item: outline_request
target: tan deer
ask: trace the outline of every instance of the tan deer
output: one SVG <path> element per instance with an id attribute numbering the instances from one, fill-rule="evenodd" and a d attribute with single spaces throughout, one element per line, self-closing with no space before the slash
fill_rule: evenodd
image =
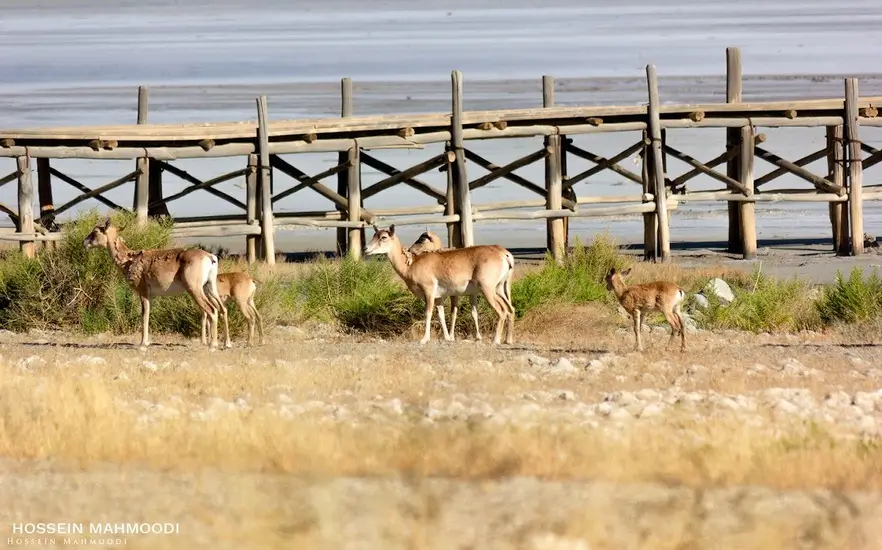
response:
<path id="1" fill-rule="evenodd" d="M 445 248 L 441 239 L 437 234 L 427 230 L 419 236 L 417 240 L 409 247 L 408 252 L 415 255 L 423 253 L 441 250 Z"/>
<path id="2" fill-rule="evenodd" d="M 224 304 L 232 296 L 246 320 L 249 330 L 247 343 L 250 347 L 253 341 L 256 324 L 259 335 L 260 344 L 264 345 L 264 337 L 262 319 L 256 307 L 254 300 L 256 289 L 256 284 L 252 277 L 246 272 L 230 272 L 217 274 L 217 288 L 220 299 Z M 208 314 L 204 312 L 202 322 L 202 342 L 206 344 L 207 336 Z"/>
<path id="3" fill-rule="evenodd" d="M 620 304 L 632 318 L 637 351 L 642 351 L 641 332 L 646 315 L 654 311 L 663 313 L 672 330 L 669 345 L 673 342 L 678 331 L 681 338 L 681 350 L 685 350 L 685 329 L 680 306 L 686 295 L 685 291 L 675 284 L 667 281 L 660 281 L 628 286 L 623 280 L 631 271 L 631 267 L 619 273 L 612 267 L 605 278 L 607 289 L 613 291 Z"/>
<path id="4" fill-rule="evenodd" d="M 218 312 L 222 316 L 225 324 L 225 347 L 231 347 L 226 309 L 218 294 L 217 285 L 218 260 L 215 255 L 197 248 L 185 248 L 142 250 L 131 250 L 126 246 L 117 229 L 109 219 L 103 224 L 96 225 L 83 242 L 86 250 L 97 247 L 106 248 L 134 292 L 140 297 L 142 309 L 142 335 L 140 348 L 145 349 L 150 344 L 149 333 L 150 299 L 157 296 L 168 296 L 189 293 L 211 321 L 211 350 L 216 349 L 218 344 Z"/>
<path id="5" fill-rule="evenodd" d="M 424 344 L 430 340 L 430 330 L 436 299 L 447 297 L 482 294 L 496 313 L 498 317 L 493 344 L 500 344 L 504 324 L 508 321 L 506 339 L 507 344 L 513 343 L 514 308 L 510 299 L 511 276 L 514 268 L 514 259 L 510 252 L 498 245 L 486 245 L 444 250 L 414 255 L 404 249 L 395 232 L 395 225 L 390 225 L 388 229 L 378 229 L 374 226 L 375 234 L 364 250 L 365 256 L 385 254 L 396 272 L 402 279 L 410 291 L 426 302 L 426 317 L 425 334 L 419 343 Z M 453 340 L 445 322 L 443 306 L 438 305 L 438 314 L 445 340 Z M 473 309 L 474 314 L 477 328 L 477 310 Z"/>

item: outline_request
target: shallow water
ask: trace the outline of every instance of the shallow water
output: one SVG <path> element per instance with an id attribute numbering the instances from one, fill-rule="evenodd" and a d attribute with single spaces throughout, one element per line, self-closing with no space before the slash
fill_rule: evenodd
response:
<path id="1" fill-rule="evenodd" d="M 811 0 L 767 2 L 677 1 L 660 6 L 648 1 L 623 0 L 612 6 L 605 2 L 566 0 L 547 2 L 511 0 L 503 4 L 484 0 L 433 2 L 393 0 L 365 3 L 308 0 L 295 4 L 275 0 L 247 3 L 162 0 L 154 3 L 43 0 L 1 2 L 0 30 L 7 48 L 0 62 L 0 127 L 126 123 L 135 121 L 137 85 L 150 85 L 150 122 L 169 122 L 255 119 L 254 97 L 266 93 L 272 118 L 335 116 L 339 113 L 339 78 L 347 76 L 354 79 L 356 114 L 449 111 L 449 74 L 454 67 L 464 72 L 466 109 L 527 107 L 541 105 L 541 74 L 556 76 L 558 104 L 621 104 L 645 102 L 645 64 L 655 63 L 660 76 L 663 102 L 725 101 L 725 46 L 742 48 L 746 100 L 841 96 L 844 76 L 859 76 L 862 95 L 882 95 L 882 80 L 873 72 L 882 43 L 882 3 L 856 0 L 835 4 Z M 759 238 L 827 236 L 829 230 L 826 204 L 757 204 Z M 725 204 L 683 204 L 672 216 L 672 240 L 726 237 Z M 767 148 L 791 160 L 823 147 L 824 129 L 769 129 Z M 478 240 L 544 245 L 544 222 L 478 223 Z M 68 160 L 54 164 L 92 188 L 131 170 L 131 162 Z M 700 159 L 711 159 L 722 151 L 723 130 L 669 131 L 670 144 Z M 478 153 L 501 165 L 540 147 L 540 138 L 473 143 Z M 639 241 L 643 232 L 639 216 L 625 219 L 572 220 L 577 235 L 608 229 L 624 240 Z M 576 186 L 579 196 L 639 194 L 639 188 L 609 171 Z M 173 204 L 174 215 L 235 212 L 234 208 L 211 196 L 197 192 Z M 640 138 L 634 133 L 576 137 L 576 144 L 602 155 L 613 155 Z M 432 204 L 410 188 L 395 188 L 367 201 L 368 208 Z M 497 182 L 474 193 L 475 204 L 535 197 L 511 183 Z M 240 167 L 244 158 L 180 161 L 179 166 L 205 178 Z M 280 202 L 280 210 L 332 209 L 327 200 L 306 190 Z M 399 168 L 438 152 L 436 145 L 423 151 L 379 151 L 372 153 Z M 295 231 L 291 248 L 322 248 L 332 242 L 334 231 Z M 335 160 L 333 154 L 288 156 L 305 172 L 319 172 Z M 78 192 L 59 181 L 54 186 L 56 205 L 67 201 Z M 109 199 L 130 206 L 132 186 L 108 192 Z M 689 190 L 716 189 L 721 185 L 707 177 L 692 180 Z M 544 168 L 538 163 L 517 173 L 541 183 Z M 218 187 L 244 200 L 243 181 L 231 181 Z M 873 233 L 879 208 L 867 203 L 866 231 Z M 15 185 L 0 187 L 0 202 L 16 204 Z M 169 175 L 164 186 L 168 195 L 184 188 L 186 184 Z M 772 188 L 806 187 L 792 177 L 777 179 Z M 431 172 L 422 178 L 439 189 L 444 187 L 443 173 Z M 864 128 L 863 139 L 879 147 L 882 135 Z M 570 159 L 571 175 L 591 166 L 587 162 Z M 676 176 L 689 168 L 669 158 L 669 171 Z M 379 173 L 363 168 L 365 186 L 381 178 Z M 287 177 L 276 175 L 275 190 L 291 185 Z M 0 161 L 0 173 L 14 168 L 10 159 Z M 758 159 L 757 177 L 772 168 Z M 869 171 L 864 184 L 875 183 L 878 169 Z M 820 174 L 826 170 L 824 161 L 808 166 Z M 484 172 L 470 163 L 471 178 Z M 81 209 L 97 204 L 86 200 Z"/>

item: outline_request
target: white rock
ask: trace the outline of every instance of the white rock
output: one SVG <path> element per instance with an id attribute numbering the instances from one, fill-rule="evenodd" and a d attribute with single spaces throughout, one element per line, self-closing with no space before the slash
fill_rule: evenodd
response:
<path id="1" fill-rule="evenodd" d="M 544 357 L 534 354 L 528 354 L 521 357 L 530 365 L 537 367 L 543 367 L 548 366 L 551 362 L 550 360 Z"/>
<path id="2" fill-rule="evenodd" d="M 577 374 L 580 372 L 567 358 L 560 358 L 543 370 L 547 373 L 559 376 L 572 376 Z"/>
<path id="3" fill-rule="evenodd" d="M 519 376 L 522 380 L 530 382 L 536 381 L 538 379 L 537 378 L 534 374 L 530 373 L 520 373 Z"/>
<path id="4" fill-rule="evenodd" d="M 144 361 L 140 363 L 139 368 L 146 371 L 151 372 L 155 372 L 158 370 L 158 366 L 154 363 L 150 361 Z"/>
<path id="5" fill-rule="evenodd" d="M 556 393 L 558 394 L 558 399 L 563 400 L 570 401 L 574 401 L 578 400 L 578 396 L 572 391 L 568 390 L 560 390 Z"/>
<path id="6" fill-rule="evenodd" d="M 608 416 L 610 419 L 617 420 L 628 420 L 633 418 L 632 414 L 627 410 L 623 408 L 619 408 L 612 411 Z"/>
<path id="7" fill-rule="evenodd" d="M 787 400 L 781 399 L 775 403 L 775 409 L 781 412 L 789 414 L 796 414 L 800 412 L 800 408 L 795 405 Z"/>
<path id="8" fill-rule="evenodd" d="M 596 408 L 596 413 L 603 416 L 609 416 L 613 411 L 615 409 L 614 406 L 609 403 L 599 403 Z"/>
<path id="9" fill-rule="evenodd" d="M 693 294 L 693 299 L 696 307 L 700 309 L 705 309 L 709 308 L 710 304 L 707 298 L 701 293 Z"/>
<path id="10" fill-rule="evenodd" d="M 645 401 L 658 401 L 660 397 L 658 392 L 656 390 L 648 389 L 641 389 L 634 394 L 639 399 Z"/>
<path id="11" fill-rule="evenodd" d="M 708 369 L 704 366 L 699 364 L 693 364 L 686 368 L 686 373 L 692 375 L 702 375 L 706 373 Z"/>
<path id="12" fill-rule="evenodd" d="M 663 412 L 664 406 L 658 403 L 652 403 L 647 405 L 641 410 L 639 414 L 639 418 L 648 418 L 657 416 Z"/>
<path id="13" fill-rule="evenodd" d="M 866 413 L 871 413 L 875 410 L 877 398 L 874 394 L 863 392 L 857 392 L 854 397 L 852 404 L 859 408 Z"/>
<path id="14" fill-rule="evenodd" d="M 706 292 L 714 294 L 723 304 L 729 304 L 735 299 L 734 294 L 729 285 L 723 280 L 715 277 L 714 279 L 710 280 L 705 288 Z"/>

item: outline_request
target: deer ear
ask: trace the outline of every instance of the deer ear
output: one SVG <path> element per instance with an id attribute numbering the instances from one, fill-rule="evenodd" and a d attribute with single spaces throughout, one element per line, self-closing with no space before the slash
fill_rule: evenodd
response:
<path id="1" fill-rule="evenodd" d="M 632 268 L 628 268 L 621 272 L 621 275 L 624 277 L 630 274 Z"/>
<path id="2" fill-rule="evenodd" d="M 101 228 L 106 231 L 111 225 L 111 219 L 108 217 L 105 221 Z"/>
<path id="3" fill-rule="evenodd" d="M 393 224 L 389 226 L 388 231 L 388 232 L 390 236 L 394 236 L 395 234 L 395 225 Z"/>
<path id="4" fill-rule="evenodd" d="M 377 233 L 379 230 L 376 225 L 377 224 L 372 224 L 371 226 L 375 233 Z"/>

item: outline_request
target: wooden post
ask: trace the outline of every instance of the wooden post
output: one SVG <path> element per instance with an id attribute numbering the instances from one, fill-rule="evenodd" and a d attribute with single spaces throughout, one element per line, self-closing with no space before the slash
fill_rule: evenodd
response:
<path id="1" fill-rule="evenodd" d="M 55 222 L 55 213 L 53 195 L 51 184 L 50 161 L 48 158 L 36 158 L 38 183 L 39 215 L 40 224 L 48 231 L 57 231 L 57 225 Z M 43 244 L 44 249 L 55 249 L 57 241 L 44 241 Z"/>
<path id="2" fill-rule="evenodd" d="M 742 70 L 740 49 L 736 47 L 730 47 L 726 49 L 727 72 L 727 85 L 726 89 L 727 103 L 740 103 L 742 99 Z M 728 245 L 728 251 L 734 253 L 741 253 L 742 242 L 740 217 L 741 209 L 738 203 L 729 200 L 728 205 L 729 224 Z M 728 152 L 740 145 L 741 131 L 737 128 L 727 128 L 726 133 L 726 148 Z M 739 180 L 740 159 L 736 157 L 727 162 L 727 174 L 731 179 Z"/>
<path id="3" fill-rule="evenodd" d="M 646 69 L 649 101 L 648 110 L 649 119 L 648 123 L 650 138 L 652 142 L 652 170 L 654 177 L 654 191 L 658 224 L 658 246 L 661 262 L 670 262 L 670 240 L 666 193 L 662 152 L 658 86 L 656 71 L 654 65 L 647 65 Z"/>
<path id="4" fill-rule="evenodd" d="M 22 234 L 31 236 L 35 234 L 34 213 L 34 192 L 32 182 L 29 157 L 16 157 L 18 177 L 18 209 L 19 221 L 18 232 Z M 34 258 L 36 254 L 36 249 L 35 242 L 22 240 L 20 243 L 20 250 L 27 258 Z"/>
<path id="5" fill-rule="evenodd" d="M 463 98 L 462 75 L 459 70 L 454 70 L 451 75 L 452 91 L 451 148 L 456 155 L 453 166 L 453 181 L 454 185 L 455 213 L 459 215 L 457 247 L 463 247 L 473 246 L 474 242 L 471 199 L 464 152 L 462 120 L 463 114 Z"/>
<path id="6" fill-rule="evenodd" d="M 247 162 L 248 172 L 246 175 L 246 207 L 247 223 L 250 225 L 256 223 L 258 216 L 258 155 L 249 153 Z M 258 235 L 248 235 L 246 238 L 246 255 L 247 261 L 250 265 L 256 261 L 259 239 Z"/>
<path id="7" fill-rule="evenodd" d="M 644 260 L 649 261 L 657 261 L 658 257 L 658 226 L 657 213 L 654 211 L 643 214 L 644 228 Z M 648 132 L 644 130 L 643 135 L 643 140 L 644 144 L 642 158 L 642 170 L 643 194 L 654 194 L 655 180 L 652 165 L 652 150 L 650 146 L 651 142 Z"/>
<path id="8" fill-rule="evenodd" d="M 571 139 L 564 135 L 560 135 L 560 141 L 561 145 L 560 150 L 560 158 L 561 178 L 564 182 L 568 179 L 567 156 L 567 151 L 566 144 L 571 143 Z M 569 250 L 569 217 L 562 218 L 564 238 L 564 250 L 566 254 Z M 570 200 L 577 204 L 577 197 L 575 193 L 574 186 L 569 186 L 562 193 L 562 198 Z"/>
<path id="9" fill-rule="evenodd" d="M 549 153 L 545 158 L 546 210 L 562 210 L 561 139 L 559 135 L 545 136 L 544 145 Z M 554 260 L 559 264 L 563 262 L 565 251 L 565 232 L 562 218 L 548 218 L 546 222 L 547 228 L 547 248 L 551 253 Z M 552 76 L 544 75 L 542 79 L 543 91 L 543 108 L 554 107 L 554 80 Z"/>
<path id="10" fill-rule="evenodd" d="M 828 126 L 826 132 L 827 150 L 828 172 L 834 185 L 845 186 L 845 155 L 843 139 L 844 125 Z M 845 204 L 841 202 L 829 203 L 829 209 L 832 228 L 834 251 L 836 255 L 846 256 L 850 254 L 849 245 L 849 229 L 848 216 L 845 211 Z"/>
<path id="11" fill-rule="evenodd" d="M 160 200 L 163 196 L 162 179 L 162 174 L 163 170 L 159 161 L 150 157 L 147 161 L 148 197 L 152 199 Z M 163 216 L 168 217 L 170 214 L 166 202 L 154 205 L 148 206 L 148 216 L 154 218 Z"/>
<path id="12" fill-rule="evenodd" d="M 859 127 L 858 92 L 858 83 L 856 78 L 846 78 L 845 83 L 845 137 L 848 144 L 848 163 L 849 167 L 848 180 L 848 197 L 851 232 L 851 250 L 853 255 L 860 255 L 864 253 L 863 207 L 862 200 L 862 157 Z"/>
<path id="13" fill-rule="evenodd" d="M 747 196 L 754 196 L 754 150 L 755 146 L 754 137 L 754 128 L 749 125 L 740 128 L 739 177 L 739 182 L 747 189 Z M 745 201 L 738 203 L 739 209 L 740 232 L 742 253 L 745 260 L 755 260 L 757 253 L 757 242 L 755 218 L 755 203 Z"/>
<path id="14" fill-rule="evenodd" d="M 341 80 L 341 117 L 351 117 L 353 113 L 352 80 L 348 77 Z M 346 197 L 350 187 L 349 179 L 350 171 L 346 170 L 338 174 L 337 179 L 337 192 L 341 197 Z M 349 228 L 337 228 L 337 254 L 341 256 L 347 252 L 347 239 L 349 232 Z M 344 151 L 338 152 L 338 164 L 342 164 L 350 159 L 350 152 Z M 341 215 L 341 219 L 347 219 L 344 206 L 337 205 L 336 209 Z"/>
<path id="15" fill-rule="evenodd" d="M 356 140 L 355 146 L 349 149 L 346 153 L 349 164 L 347 179 L 348 183 L 347 195 L 348 199 L 348 222 L 361 222 L 361 208 L 362 204 L 361 189 L 361 177 L 360 148 Z M 363 248 L 365 244 L 364 227 L 348 228 L 348 255 L 355 260 L 361 259 Z"/>
<path id="16" fill-rule="evenodd" d="M 148 212 L 150 181 L 150 163 L 148 157 L 136 159 L 136 169 L 140 172 L 135 181 L 135 187 L 133 205 L 133 209 L 136 214 L 136 225 L 141 226 L 147 223 Z M 140 86 L 138 90 L 138 101 L 137 124 L 146 124 L 148 113 L 148 88 L 145 86 Z M 157 183 L 161 188 L 161 180 Z"/>
<path id="17" fill-rule="evenodd" d="M 455 185 L 453 176 L 454 168 L 454 164 L 449 162 L 446 165 L 442 165 L 442 169 L 446 172 L 446 193 L 445 216 L 455 215 L 456 211 Z M 447 246 L 451 248 L 456 247 L 458 242 L 458 222 L 447 222 L 448 245 Z M 453 150 L 450 142 L 446 142 L 446 148 L 449 152 Z"/>
<path id="18" fill-rule="evenodd" d="M 270 176 L 271 168 L 269 154 L 267 102 L 265 96 L 260 96 L 257 100 L 258 120 L 259 184 L 262 207 L 261 219 L 264 256 L 264 261 L 271 266 L 275 265 L 274 226 L 270 182 Z"/>

